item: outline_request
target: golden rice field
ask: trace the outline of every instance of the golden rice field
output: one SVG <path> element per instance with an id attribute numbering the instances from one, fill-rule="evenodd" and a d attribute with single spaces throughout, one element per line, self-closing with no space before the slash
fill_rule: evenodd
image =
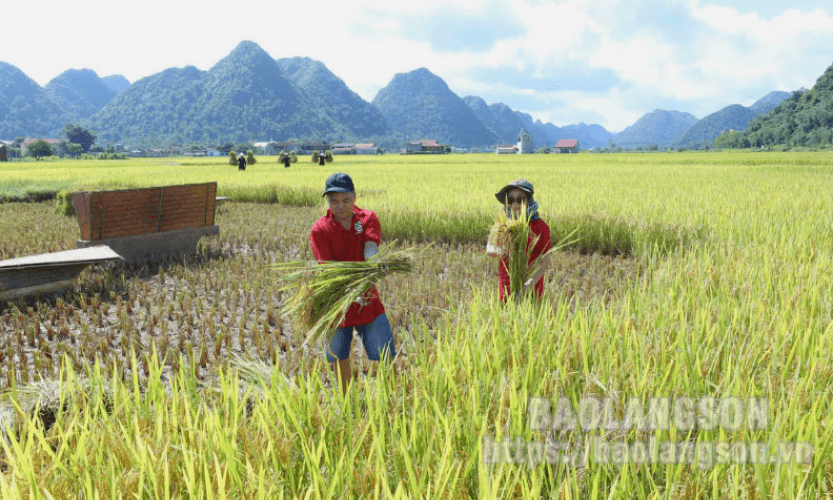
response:
<path id="1" fill-rule="evenodd" d="M 833 496 L 833 357 L 829 348 L 833 335 L 833 153 L 731 153 L 490 156 L 486 155 L 339 157 L 322 168 L 302 159 L 287 169 L 268 156 L 241 173 L 223 158 L 0 163 L 0 196 L 22 196 L 29 192 L 132 187 L 218 181 L 219 195 L 233 198 L 216 215 L 221 235 L 203 239 L 196 256 L 138 268 L 111 265 L 88 268 L 68 291 L 0 305 L 0 498 L 824 498 Z M 309 228 L 326 209 L 320 195 L 326 176 L 339 170 L 351 174 L 357 188 L 357 205 L 378 212 L 385 240 L 426 250 L 414 256 L 414 273 L 393 275 L 379 288 L 396 336 L 398 357 L 386 367 L 370 364 L 357 340 L 352 357 L 358 376 L 346 398 L 334 389 L 319 345 L 310 345 L 280 312 L 283 301 L 271 264 L 310 258 Z M 541 214 L 557 239 L 575 230 L 581 240 L 553 256 L 543 303 L 497 303 L 497 264 L 483 252 L 489 226 L 500 209 L 492 193 L 519 176 L 533 182 Z M 74 219 L 55 214 L 55 202 L 0 204 L 0 259 L 73 248 L 79 229 Z"/>

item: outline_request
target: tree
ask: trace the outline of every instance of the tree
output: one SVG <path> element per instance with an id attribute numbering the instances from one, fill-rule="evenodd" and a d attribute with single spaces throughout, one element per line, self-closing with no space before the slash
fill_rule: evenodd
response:
<path id="1" fill-rule="evenodd" d="M 97 138 L 97 134 L 94 133 L 80 125 L 71 124 L 67 123 L 64 128 L 64 132 L 68 143 L 74 143 L 80 145 L 83 152 L 88 152 L 90 148 Z"/>
<path id="2" fill-rule="evenodd" d="M 32 143 L 27 146 L 27 155 L 35 158 L 36 160 L 46 156 L 52 156 L 54 153 L 53 147 L 47 142 L 44 140 L 40 139 Z"/>
<path id="3" fill-rule="evenodd" d="M 232 150 L 234 149 L 234 144 L 231 142 L 225 142 L 227 143 L 217 145 L 217 150 L 225 154 L 227 154 Z"/>
<path id="4" fill-rule="evenodd" d="M 69 154 L 72 156 L 77 158 L 83 151 L 83 149 L 79 144 L 73 143 L 71 143 L 71 142 L 67 144 L 66 148 Z"/>
<path id="5" fill-rule="evenodd" d="M 8 161 L 7 154 L 7 149 L 6 145 L 2 144 L 4 145 L 0 145 L 0 162 L 4 162 Z"/>

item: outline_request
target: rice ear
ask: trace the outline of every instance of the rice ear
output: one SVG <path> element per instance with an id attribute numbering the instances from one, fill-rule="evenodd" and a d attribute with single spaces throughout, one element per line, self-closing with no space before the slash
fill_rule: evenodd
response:
<path id="1" fill-rule="evenodd" d="M 389 273 L 409 273 L 412 269 L 411 257 L 412 249 L 390 252 L 393 242 L 380 249 L 372 260 L 355 262 L 328 261 L 321 263 L 314 261 L 302 261 L 274 264 L 273 268 L 287 273 L 278 279 L 282 285 L 279 291 L 287 293 L 282 309 L 283 313 L 290 316 L 296 329 L 301 332 L 306 332 L 306 343 L 315 341 L 329 334 L 333 328 L 342 322 L 350 306 L 362 297 Z"/>

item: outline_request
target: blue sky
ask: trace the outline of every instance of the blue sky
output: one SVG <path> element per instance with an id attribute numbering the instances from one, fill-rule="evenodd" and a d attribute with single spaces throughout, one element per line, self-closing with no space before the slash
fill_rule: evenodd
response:
<path id="1" fill-rule="evenodd" d="M 771 91 L 809 88 L 833 61 L 833 9 L 822 1 L 682 0 L 649 1 L 573 0 L 519 0 L 481 1 L 424 0 L 417 3 L 386 0 L 285 2 L 196 0 L 145 0 L 141 3 L 100 0 L 59 1 L 31 0 L 3 6 L 4 27 L 0 32 L 0 60 L 15 65 L 41 85 L 68 69 L 90 68 L 102 76 L 121 73 L 132 82 L 170 67 L 193 65 L 206 71 L 244 39 L 256 42 L 274 58 L 305 56 L 321 61 L 368 102 L 397 74 L 424 67 L 441 77 L 458 96 L 478 95 L 490 103 L 501 102 L 543 121 L 560 126 L 581 122 L 599 124 L 616 133 L 654 109 L 686 111 L 700 118 L 731 104 L 749 105 Z"/>

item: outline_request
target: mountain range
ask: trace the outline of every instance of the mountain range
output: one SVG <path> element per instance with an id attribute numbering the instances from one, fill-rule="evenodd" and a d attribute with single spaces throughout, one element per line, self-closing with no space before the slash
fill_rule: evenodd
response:
<path id="1" fill-rule="evenodd" d="M 275 60 L 254 42 L 244 41 L 209 70 L 203 71 L 191 66 L 171 68 L 131 83 L 122 76 L 112 75 L 101 78 L 91 69 L 67 70 L 42 88 L 14 66 L 0 62 L 0 139 L 10 140 L 19 137 L 60 137 L 65 123 L 78 123 L 97 132 L 100 143 L 120 143 L 135 146 L 156 146 L 299 139 L 322 139 L 330 142 L 366 141 L 397 149 L 409 140 L 433 139 L 459 147 L 487 147 L 507 143 L 514 144 L 521 128 L 532 134 L 534 147 L 553 145 L 561 138 L 577 138 L 582 149 L 607 147 L 610 140 L 625 149 L 656 144 L 660 146 L 705 144 L 727 129 L 741 130 L 753 118 L 779 104 L 789 93 L 772 93 L 748 108 L 731 106 L 700 120 L 685 112 L 658 110 L 647 114 L 615 136 L 598 124 L 578 124 L 561 127 L 539 121 L 502 103 L 489 104 L 477 96 L 458 97 L 440 77 L 423 68 L 395 75 L 370 103 L 364 100 L 319 61 L 298 57 Z"/>

